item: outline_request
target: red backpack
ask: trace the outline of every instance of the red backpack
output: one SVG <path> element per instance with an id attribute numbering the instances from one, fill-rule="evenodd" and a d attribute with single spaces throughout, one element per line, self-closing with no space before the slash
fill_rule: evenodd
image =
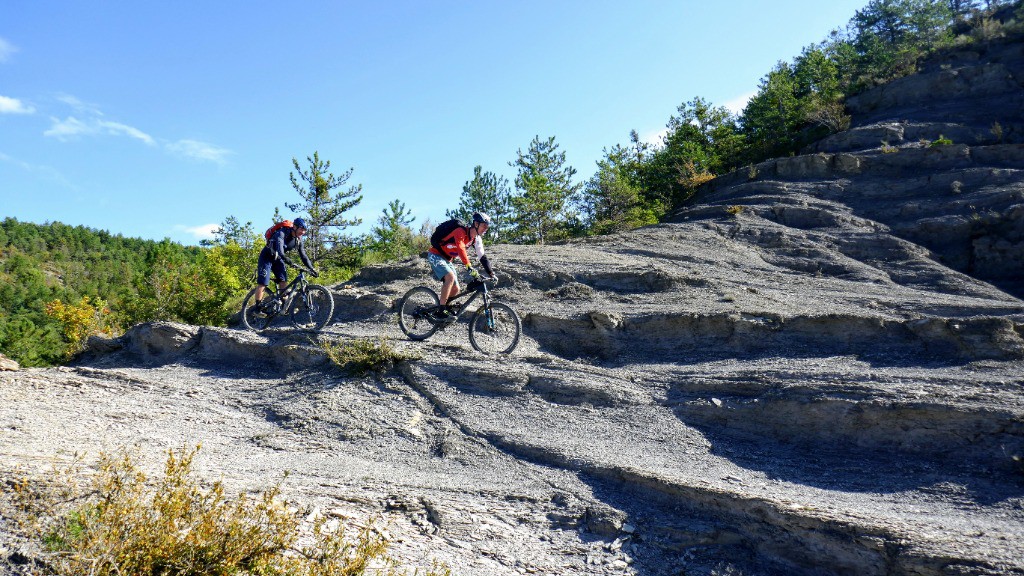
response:
<path id="1" fill-rule="evenodd" d="M 283 220 L 283 221 L 276 223 L 271 227 L 266 230 L 265 235 L 266 241 L 270 241 L 271 237 L 279 230 L 283 228 L 293 228 L 293 223 L 289 220 Z"/>

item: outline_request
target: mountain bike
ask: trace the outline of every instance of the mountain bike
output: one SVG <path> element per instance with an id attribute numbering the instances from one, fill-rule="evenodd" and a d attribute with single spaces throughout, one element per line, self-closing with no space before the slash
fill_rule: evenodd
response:
<path id="1" fill-rule="evenodd" d="M 297 277 L 282 290 L 275 292 L 270 284 L 264 290 L 261 302 L 255 302 L 256 288 L 252 289 L 243 301 L 241 314 L 243 323 L 247 328 L 259 332 L 265 330 L 280 316 L 287 314 L 295 327 L 308 330 L 321 330 L 332 319 L 334 311 L 334 299 L 330 291 L 324 286 L 309 283 L 306 278 L 307 270 L 296 267 L 299 271 Z"/>
<path id="2" fill-rule="evenodd" d="M 509 354 L 515 349 L 520 340 L 522 325 L 518 314 L 507 304 L 492 301 L 487 283 L 496 283 L 495 279 L 485 280 L 474 280 L 467 285 L 465 291 L 450 299 L 447 306 L 441 306 L 437 292 L 426 286 L 419 286 L 411 289 L 403 296 L 399 308 L 399 324 L 403 332 L 412 340 L 425 340 L 438 331 L 454 323 L 478 297 L 482 297 L 483 303 L 472 315 L 469 326 L 469 336 L 471 344 L 476 350 L 486 354 Z M 468 297 L 465 302 L 456 302 Z M 446 308 L 451 314 L 445 315 Z"/>

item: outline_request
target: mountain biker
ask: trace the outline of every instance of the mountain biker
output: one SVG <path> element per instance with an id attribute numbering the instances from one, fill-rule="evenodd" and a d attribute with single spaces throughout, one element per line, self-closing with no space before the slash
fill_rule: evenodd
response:
<path id="1" fill-rule="evenodd" d="M 303 218 L 296 218 L 290 226 L 282 226 L 268 238 L 266 246 L 260 251 L 257 267 L 257 284 L 255 296 L 255 303 L 262 302 L 264 291 L 269 282 L 271 271 L 274 276 L 280 290 L 284 290 L 288 285 L 286 265 L 297 267 L 284 253 L 296 249 L 302 262 L 308 268 L 311 275 L 317 278 L 318 274 L 304 251 L 302 239 L 307 230 L 307 224 Z"/>
<path id="2" fill-rule="evenodd" d="M 460 259 L 473 279 L 480 279 L 480 273 L 472 267 L 466 249 L 472 243 L 478 259 L 489 277 L 494 276 L 488 259 L 484 251 L 482 238 L 492 223 L 491 217 L 482 212 L 474 212 L 470 227 L 457 226 L 438 242 L 440 249 L 436 246 L 432 246 L 427 256 L 435 278 L 443 282 L 440 296 L 440 304 L 445 307 L 448 301 L 459 293 L 460 289 L 456 272 L 452 264 L 456 257 Z M 454 312 L 446 307 L 443 316 L 447 320 L 456 318 Z"/>

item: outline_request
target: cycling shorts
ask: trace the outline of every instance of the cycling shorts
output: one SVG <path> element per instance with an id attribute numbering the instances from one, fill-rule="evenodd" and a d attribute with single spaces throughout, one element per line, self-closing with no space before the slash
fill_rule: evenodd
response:
<path id="1" fill-rule="evenodd" d="M 428 262 L 432 269 L 434 275 L 437 280 L 443 280 L 447 274 L 451 273 L 455 276 L 456 286 L 458 281 L 458 277 L 451 263 L 447 261 L 443 258 L 431 252 L 428 252 Z"/>
<path id="2" fill-rule="evenodd" d="M 273 273 L 275 280 L 279 282 L 287 282 L 287 271 L 283 260 L 278 259 L 274 259 L 273 252 L 265 247 L 260 253 L 257 268 L 257 285 L 268 286 L 271 273 Z"/>

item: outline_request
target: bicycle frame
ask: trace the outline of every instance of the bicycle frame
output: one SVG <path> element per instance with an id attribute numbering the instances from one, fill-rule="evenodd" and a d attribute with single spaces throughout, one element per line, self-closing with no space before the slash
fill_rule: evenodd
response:
<path id="1" fill-rule="evenodd" d="M 280 306 L 276 312 L 269 314 L 271 318 L 287 313 L 296 295 L 304 292 L 308 283 L 305 277 L 305 270 L 300 270 L 297 276 L 283 289 L 278 288 L 276 291 L 271 289 L 272 285 L 268 285 L 266 289 L 270 291 L 272 298 L 280 302 Z M 287 293 L 287 299 L 283 301 L 281 297 L 282 293 Z"/>
<path id="2" fill-rule="evenodd" d="M 468 296 L 470 298 L 461 304 L 456 317 L 460 317 L 461 315 L 477 297 L 482 294 L 483 300 L 483 308 L 489 306 L 489 292 L 486 281 L 475 280 L 467 286 L 467 290 L 449 299 L 447 303 L 449 305 L 458 300 Z M 479 284 L 473 287 L 474 282 Z M 472 285 L 473 290 L 469 290 Z"/>
<path id="3" fill-rule="evenodd" d="M 275 292 L 273 292 L 274 297 L 280 297 L 282 292 L 289 292 L 289 301 L 299 292 L 306 287 L 308 283 L 305 278 L 305 270 L 300 270 L 296 278 L 289 283 L 283 290 L 279 289 Z M 301 285 L 299 289 L 294 289 L 297 285 Z"/>
<path id="4" fill-rule="evenodd" d="M 244 299 L 241 314 L 242 323 L 248 328 L 258 332 L 264 331 L 278 316 L 289 316 L 292 323 L 298 328 L 319 330 L 325 327 L 333 318 L 334 300 L 330 289 L 318 284 L 309 282 L 309 276 L 316 276 L 315 271 L 292 266 L 297 269 L 298 274 L 292 281 L 279 288 L 277 283 L 252 289 Z M 261 292 L 260 297 L 256 298 L 257 292 Z"/>

